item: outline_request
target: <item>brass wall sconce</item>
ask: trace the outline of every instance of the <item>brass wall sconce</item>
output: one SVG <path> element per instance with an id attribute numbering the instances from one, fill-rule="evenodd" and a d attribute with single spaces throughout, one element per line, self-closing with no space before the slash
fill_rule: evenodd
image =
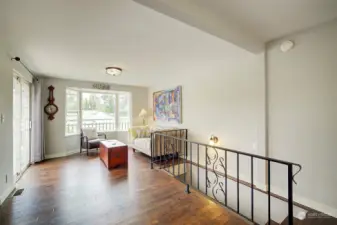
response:
<path id="1" fill-rule="evenodd" d="M 217 137 L 213 135 L 212 134 L 209 140 L 209 144 L 211 145 L 215 145 L 214 144 L 218 143 L 218 137 Z"/>

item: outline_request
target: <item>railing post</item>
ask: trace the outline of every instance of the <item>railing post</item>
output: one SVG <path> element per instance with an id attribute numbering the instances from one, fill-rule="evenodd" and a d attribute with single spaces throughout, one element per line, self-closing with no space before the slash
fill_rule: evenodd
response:
<path id="1" fill-rule="evenodd" d="M 289 164 L 288 167 L 288 223 L 289 225 L 293 225 L 293 171 L 292 164 Z"/>
<path id="2" fill-rule="evenodd" d="M 175 178 L 175 164 L 176 150 L 175 145 L 172 143 L 175 143 L 175 139 L 173 138 L 171 138 L 172 142 L 169 143 L 171 144 L 173 151 L 172 150 L 173 157 L 172 155 L 173 159 L 173 175 Z"/>
<path id="3" fill-rule="evenodd" d="M 178 174 L 177 175 L 180 179 L 180 155 L 181 151 L 180 153 L 181 150 L 178 144 L 179 143 L 177 139 L 176 141 L 175 145 L 176 143 L 176 148 L 179 149 L 178 152 L 178 158 L 177 159 L 178 163 L 177 161 L 178 165 Z"/>
<path id="4" fill-rule="evenodd" d="M 228 182 L 227 177 L 227 151 L 225 151 L 225 206 L 227 206 L 227 180 Z"/>
<path id="5" fill-rule="evenodd" d="M 206 145 L 205 152 L 205 192 L 207 197 L 208 191 L 208 166 L 207 161 L 208 153 L 208 149 Z"/>
<path id="6" fill-rule="evenodd" d="M 166 136 L 164 132 L 165 137 L 164 135 L 163 138 L 164 139 L 163 142 L 164 158 L 164 170 L 167 171 L 168 171 L 167 168 L 167 159 L 166 144 Z"/>
<path id="7" fill-rule="evenodd" d="M 184 157 L 183 162 L 184 168 L 183 166 L 184 170 L 184 182 L 186 185 L 186 159 L 187 155 L 186 157 L 187 153 L 185 151 L 187 151 L 186 147 L 185 149 L 184 147 Z M 186 142 L 185 145 L 186 146 L 187 145 L 187 141 L 184 142 Z"/>
<path id="8" fill-rule="evenodd" d="M 190 182 L 189 182 L 192 187 L 193 187 L 192 182 L 192 172 L 193 168 L 192 165 L 193 167 L 192 162 L 192 143 L 190 143 Z"/>
<path id="9" fill-rule="evenodd" d="M 253 165 L 254 161 L 254 159 L 251 155 L 251 219 L 254 223 L 254 163 Z"/>
<path id="10" fill-rule="evenodd" d="M 159 156 L 160 160 L 160 169 L 162 169 L 162 162 L 164 158 L 162 146 L 161 138 L 162 139 L 161 133 L 159 133 L 159 137 L 160 139 L 159 139 L 160 153 L 160 158 Z"/>
<path id="11" fill-rule="evenodd" d="M 270 171 L 271 173 L 270 169 L 271 169 L 270 165 L 270 161 L 268 158 L 268 224 L 271 224 L 271 175 Z"/>
<path id="12" fill-rule="evenodd" d="M 186 155 L 186 159 L 187 159 L 188 149 L 187 151 L 188 147 L 188 142 L 186 141 L 185 144 L 186 153 L 185 151 Z M 185 138 L 187 140 L 188 136 L 188 132 L 186 129 Z"/>
<path id="13" fill-rule="evenodd" d="M 186 187 L 185 192 L 188 194 L 192 193 L 190 192 L 190 188 L 189 184 L 186 184 Z"/>
<path id="14" fill-rule="evenodd" d="M 153 141 L 154 143 L 153 139 L 154 141 L 154 133 L 151 133 L 151 140 L 150 138 L 151 144 L 151 169 L 153 169 L 153 156 L 154 146 Z"/>
<path id="15" fill-rule="evenodd" d="M 239 161 L 240 157 L 239 159 L 239 155 L 237 152 L 237 211 L 240 215 L 240 193 L 239 186 L 240 182 L 239 169 L 240 168 Z"/>
<path id="16" fill-rule="evenodd" d="M 198 190 L 200 190 L 199 185 L 199 172 L 200 174 L 199 169 L 199 143 L 197 146 L 197 163 L 198 161 L 197 166 L 198 166 L 197 170 L 198 168 L 197 175 L 197 183 L 198 181 L 197 186 Z"/>

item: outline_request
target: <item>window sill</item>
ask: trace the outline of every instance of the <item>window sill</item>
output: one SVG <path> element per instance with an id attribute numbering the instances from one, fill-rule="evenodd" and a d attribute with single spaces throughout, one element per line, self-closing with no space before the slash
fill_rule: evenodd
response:
<path id="1" fill-rule="evenodd" d="M 120 132 L 129 132 L 126 130 L 114 130 L 112 131 L 97 131 L 100 133 L 107 133 Z"/>
<path id="2" fill-rule="evenodd" d="M 80 136 L 80 133 L 75 133 L 77 134 L 65 134 L 65 137 Z"/>

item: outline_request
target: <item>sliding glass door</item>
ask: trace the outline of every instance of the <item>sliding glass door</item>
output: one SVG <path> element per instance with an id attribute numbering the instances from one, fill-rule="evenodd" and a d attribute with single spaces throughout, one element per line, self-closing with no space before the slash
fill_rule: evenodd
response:
<path id="1" fill-rule="evenodd" d="M 13 82 L 13 138 L 14 172 L 14 176 L 18 179 L 28 166 L 30 162 L 30 84 L 22 79 L 21 79 L 14 75 Z"/>
<path id="2" fill-rule="evenodd" d="M 22 132 L 21 139 L 22 146 L 21 151 L 21 161 L 20 163 L 21 171 L 24 171 L 28 166 L 30 162 L 30 86 L 31 85 L 26 82 L 21 82 L 22 99 L 21 108 L 22 108 L 21 113 Z"/>

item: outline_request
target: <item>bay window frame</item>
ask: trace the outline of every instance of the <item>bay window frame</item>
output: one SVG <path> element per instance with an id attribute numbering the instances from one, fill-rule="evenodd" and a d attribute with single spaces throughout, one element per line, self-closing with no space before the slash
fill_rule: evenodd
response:
<path id="1" fill-rule="evenodd" d="M 128 107 L 129 127 L 131 127 L 132 121 L 132 96 L 131 92 L 123 91 L 113 91 L 115 90 L 107 91 L 103 91 L 92 89 L 83 89 L 67 87 L 65 91 L 69 90 L 76 91 L 79 99 L 78 103 L 79 105 L 79 111 L 77 121 L 78 121 L 77 126 L 77 132 L 73 134 L 69 134 L 65 133 L 66 138 L 67 137 L 69 136 L 80 135 L 83 123 L 83 113 L 82 104 L 83 98 L 82 94 L 84 93 L 101 94 L 109 94 L 114 95 L 116 96 L 115 103 L 115 116 L 114 121 L 116 126 L 115 126 L 114 130 L 110 130 L 102 131 L 103 132 L 122 132 L 127 130 L 122 130 L 119 117 L 119 96 L 122 94 L 126 94 L 128 97 Z M 67 102 L 66 102 L 65 107 L 66 105 L 65 125 L 67 121 L 66 116 L 67 118 Z M 67 95 L 66 97 L 65 95 L 65 100 L 67 101 Z"/>

